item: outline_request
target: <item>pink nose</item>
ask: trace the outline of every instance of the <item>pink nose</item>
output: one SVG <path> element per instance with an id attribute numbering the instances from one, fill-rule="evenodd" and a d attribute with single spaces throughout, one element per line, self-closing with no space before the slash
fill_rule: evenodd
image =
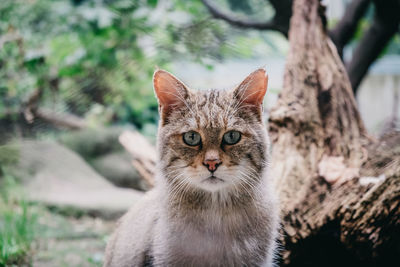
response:
<path id="1" fill-rule="evenodd" d="M 203 164 L 207 167 L 210 172 L 212 172 L 216 171 L 216 170 L 221 163 L 222 162 L 218 159 L 207 159 L 205 160 L 204 160 Z"/>

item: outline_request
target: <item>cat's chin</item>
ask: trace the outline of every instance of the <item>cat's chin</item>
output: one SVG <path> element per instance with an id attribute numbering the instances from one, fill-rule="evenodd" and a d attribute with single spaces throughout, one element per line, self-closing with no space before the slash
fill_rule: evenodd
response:
<path id="1" fill-rule="evenodd" d="M 196 186 L 205 191 L 210 192 L 214 192 L 222 190 L 227 187 L 229 183 L 223 179 L 220 178 L 215 176 L 210 176 L 202 180 L 198 183 L 196 183 Z"/>
<path id="2" fill-rule="evenodd" d="M 222 183 L 226 182 L 224 180 L 213 175 L 203 180 L 202 182 L 210 183 L 213 184 Z"/>

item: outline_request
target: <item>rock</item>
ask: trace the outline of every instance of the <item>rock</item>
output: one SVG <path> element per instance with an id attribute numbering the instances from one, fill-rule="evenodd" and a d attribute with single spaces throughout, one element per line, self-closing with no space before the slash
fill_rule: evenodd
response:
<path id="1" fill-rule="evenodd" d="M 90 129 L 85 129 L 73 132 L 69 132 L 61 135 L 58 139 L 61 143 L 74 151 L 84 158 L 99 174 L 106 178 L 112 183 L 120 187 L 132 188 L 144 191 L 147 188 L 141 177 L 132 164 L 132 157 L 127 153 L 118 140 L 121 133 L 127 129 L 132 129 L 132 127 L 114 127 Z"/>
<path id="2" fill-rule="evenodd" d="M 119 142 L 118 139 L 120 135 L 126 128 L 120 127 L 109 127 L 105 128 L 89 128 L 77 131 L 67 133 L 63 134 L 59 137 L 59 142 L 76 152 L 87 160 L 92 159 L 105 154 L 117 151 L 121 151 L 124 149 Z"/>
<path id="3" fill-rule="evenodd" d="M 92 160 L 91 164 L 96 171 L 100 174 L 106 178 L 115 185 L 121 187 L 133 188 L 138 190 L 145 191 L 146 187 L 143 180 L 137 171 L 132 164 L 132 157 L 129 153 L 125 152 L 116 152 L 108 154 L 95 158 L 97 159 Z"/>
<path id="4" fill-rule="evenodd" d="M 22 141 L 17 144 L 20 154 L 20 159 L 15 173 L 20 177 L 27 195 L 26 196 L 28 200 L 42 203 L 46 205 L 60 209 L 75 210 L 106 218 L 114 218 L 122 214 L 141 197 L 143 193 L 132 189 L 118 188 L 97 173 L 77 154 L 63 146 L 57 143 L 42 141 Z"/>

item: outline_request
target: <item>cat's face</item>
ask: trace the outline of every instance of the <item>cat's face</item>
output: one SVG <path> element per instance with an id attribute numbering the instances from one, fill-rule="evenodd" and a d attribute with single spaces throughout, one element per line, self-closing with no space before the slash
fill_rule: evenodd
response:
<path id="1" fill-rule="evenodd" d="M 220 90 L 197 91 L 191 90 L 169 73 L 159 70 L 154 74 L 154 87 L 160 103 L 160 124 L 158 142 L 161 170 L 168 183 L 176 189 L 183 190 L 190 188 L 195 188 L 211 192 L 229 189 L 238 190 L 255 186 L 263 172 L 267 158 L 267 135 L 265 126 L 262 122 L 262 102 L 267 86 L 267 77 L 264 70 L 260 69 L 248 76 L 236 89 L 228 91 Z"/>

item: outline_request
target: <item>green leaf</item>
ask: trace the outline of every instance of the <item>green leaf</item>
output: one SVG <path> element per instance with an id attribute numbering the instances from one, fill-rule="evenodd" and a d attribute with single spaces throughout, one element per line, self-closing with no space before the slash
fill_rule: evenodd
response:
<path id="1" fill-rule="evenodd" d="M 147 0 L 147 4 L 154 8 L 155 7 L 157 6 L 158 0 Z"/>

